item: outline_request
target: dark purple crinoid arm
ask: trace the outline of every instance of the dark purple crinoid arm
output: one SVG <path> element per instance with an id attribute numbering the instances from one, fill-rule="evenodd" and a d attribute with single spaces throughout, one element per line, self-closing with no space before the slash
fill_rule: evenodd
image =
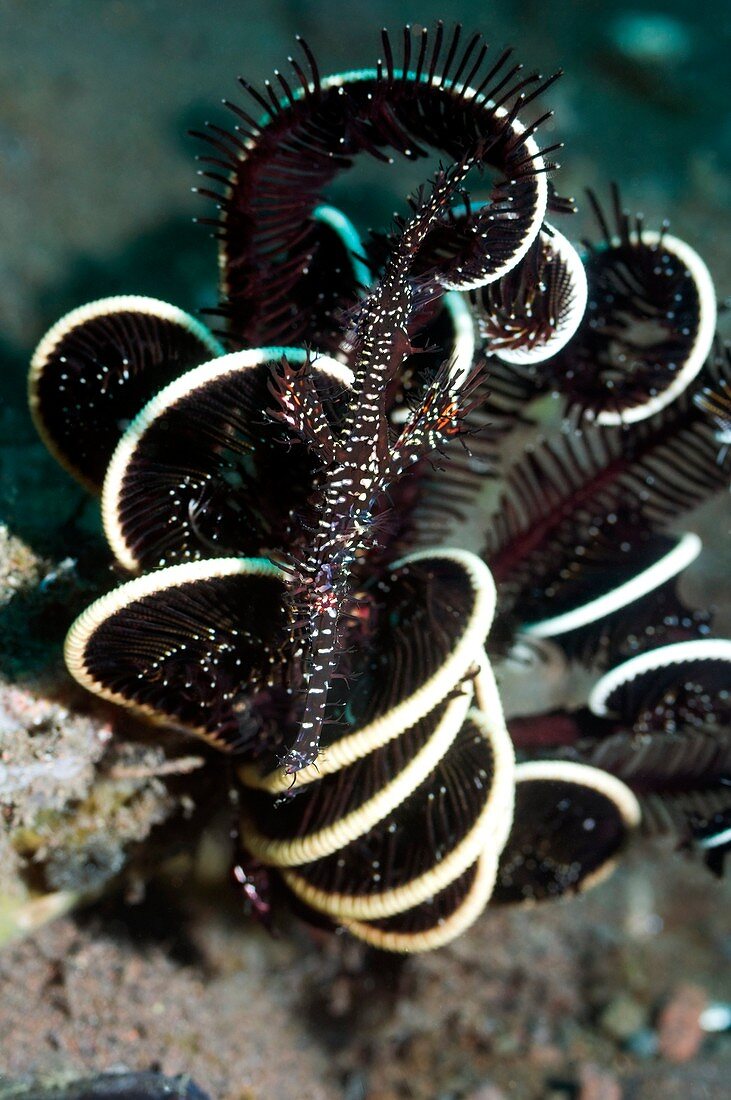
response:
<path id="1" fill-rule="evenodd" d="M 552 618 L 600 595 L 606 584 L 619 584 L 650 566 L 659 550 L 656 533 L 728 484 L 730 466 L 728 453 L 719 463 L 716 435 L 709 415 L 686 395 L 661 413 L 630 429 L 590 427 L 580 435 L 565 434 L 560 440 L 542 442 L 522 458 L 508 474 L 505 488 L 484 555 L 494 574 L 502 599 L 502 611 L 526 626 Z M 708 394 L 722 392 L 728 377 L 728 360 L 720 355 L 707 364 L 696 385 Z"/>
<path id="2" fill-rule="evenodd" d="M 548 202 L 547 166 L 533 135 L 546 115 L 526 126 L 518 121 L 517 114 L 553 81 L 523 75 L 508 50 L 488 61 L 488 45 L 476 34 L 463 44 L 459 25 L 450 36 L 440 24 L 413 40 L 410 28 L 403 30 L 402 58 L 396 58 L 388 35 L 384 35 L 384 62 L 374 69 L 322 79 L 312 54 L 303 41 L 304 67 L 291 58 L 292 77 L 280 73 L 260 91 L 241 80 L 250 102 L 245 109 L 228 103 L 238 121 L 232 133 L 213 126 L 200 136 L 210 148 L 201 159 L 220 192 L 203 192 L 215 199 L 221 215 L 211 223 L 220 239 L 223 305 L 232 340 L 246 344 L 299 343 L 317 338 L 321 350 L 333 351 L 339 339 L 337 317 L 323 316 L 321 294 L 342 300 L 327 283 L 314 286 L 310 303 L 297 295 L 323 248 L 322 227 L 314 215 L 326 187 L 361 154 L 387 162 L 395 156 L 415 160 L 435 150 L 451 160 L 459 160 L 481 141 L 481 164 L 496 176 L 490 200 L 472 231 L 472 249 L 463 252 L 460 262 L 462 282 L 498 277 L 523 255 L 540 228 Z"/>

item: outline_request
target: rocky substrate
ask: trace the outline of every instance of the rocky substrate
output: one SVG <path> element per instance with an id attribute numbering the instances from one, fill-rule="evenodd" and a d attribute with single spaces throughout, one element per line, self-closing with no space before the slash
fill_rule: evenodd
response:
<path id="1" fill-rule="evenodd" d="M 165 878 L 135 905 L 106 900 L 75 919 L 62 918 L 0 956 L 0 1066 L 9 1079 L 33 1075 L 57 1080 L 117 1068 L 189 1075 L 212 1099 L 374 1100 L 483 1100 L 581 1097 L 585 1100 L 656 1097 L 725 1098 L 731 1063 L 730 1038 L 704 1030 L 714 1019 L 708 1009 L 729 993 L 723 972 L 731 953 L 724 907 L 729 892 L 699 867 L 679 858 L 661 871 L 647 853 L 639 852 L 614 878 L 580 901 L 539 911 L 489 912 L 451 948 L 405 962 L 374 956 L 343 937 L 323 938 L 292 920 L 276 939 L 242 917 L 235 897 L 196 880 L 190 863 L 171 865 Z"/>

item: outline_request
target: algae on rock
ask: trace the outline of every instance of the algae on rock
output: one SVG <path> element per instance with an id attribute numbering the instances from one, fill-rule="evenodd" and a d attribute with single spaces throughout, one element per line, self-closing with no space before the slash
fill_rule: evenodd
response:
<path id="1" fill-rule="evenodd" d="M 35 615 L 42 617 L 45 591 L 55 600 L 47 579 L 72 573 L 65 563 L 55 569 L 0 525 L 0 610 L 10 624 L 2 642 L 3 669 L 0 675 L 0 943 L 32 931 L 38 925 L 101 892 L 122 871 L 155 827 L 182 812 L 192 812 L 193 803 L 186 793 L 172 791 L 166 777 L 196 770 L 203 762 L 199 756 L 168 757 L 159 745 L 124 739 L 113 728 L 114 710 L 91 702 L 88 714 L 74 711 L 60 701 L 69 688 L 59 668 L 59 651 L 47 648 L 45 668 L 34 651 L 29 672 L 13 642 L 28 603 L 32 603 Z"/>

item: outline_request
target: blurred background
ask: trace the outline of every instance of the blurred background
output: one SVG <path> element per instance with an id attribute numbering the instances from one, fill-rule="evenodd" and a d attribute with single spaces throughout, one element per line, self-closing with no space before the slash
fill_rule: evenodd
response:
<path id="1" fill-rule="evenodd" d="M 369 0 L 0 0 L 0 517 L 35 549 L 59 558 L 71 552 L 60 524 L 78 509 L 82 494 L 39 445 L 25 408 L 25 375 L 34 344 L 65 310 L 114 292 L 151 294 L 193 311 L 216 303 L 216 248 L 193 216 L 210 214 L 209 203 L 195 195 L 197 143 L 186 135 L 209 119 L 230 124 L 220 98 L 243 99 L 236 76 L 260 83 L 294 51 L 296 33 L 308 39 L 324 73 L 373 65 L 380 52 L 379 27 L 460 20 L 499 47 L 514 45 L 527 70 L 566 72 L 545 98 L 556 118 L 543 129 L 544 142 L 564 141 L 557 186 L 581 201 L 583 189 L 620 182 L 626 203 L 657 226 L 664 219 L 706 258 L 722 297 L 731 291 L 731 24 L 727 0 L 628 3 L 584 0 L 462 2 Z M 362 955 L 335 942 L 316 953 L 302 931 L 279 943 L 242 923 L 230 903 L 199 908 L 192 929 L 179 933 L 177 910 L 144 906 L 138 917 L 93 915 L 81 923 L 59 922 L 0 963 L 0 1076 L 53 1068 L 102 1069 L 114 1064 L 192 1073 L 213 1097 L 250 1100 L 256 1097 L 495 1100 L 511 1097 L 599 1100 L 652 1097 L 717 1098 L 728 1096 L 731 1062 L 728 1037 L 699 1031 L 700 1009 L 728 1001 L 731 941 L 722 890 L 701 868 L 676 859 L 653 865 L 639 854 L 608 884 L 566 909 L 492 916 L 449 951 L 411 964 L 402 974 L 383 962 L 364 978 Z M 425 175 L 423 165 L 398 165 L 388 172 L 363 165 L 334 193 L 362 229 L 404 207 L 405 193 Z M 728 543 L 718 539 L 703 554 L 708 576 L 692 575 L 701 602 L 728 572 Z M 702 534 L 719 530 L 718 510 L 697 518 Z M 583 209 L 567 232 L 576 240 L 590 227 Z M 27 1032 L 25 997 L 38 1006 L 36 1030 Z"/>

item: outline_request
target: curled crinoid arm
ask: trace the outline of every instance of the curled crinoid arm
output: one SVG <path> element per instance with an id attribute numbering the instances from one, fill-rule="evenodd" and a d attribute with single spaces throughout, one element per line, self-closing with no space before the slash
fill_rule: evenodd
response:
<path id="1" fill-rule="evenodd" d="M 343 845 L 329 855 L 324 853 L 283 872 L 287 886 L 309 905 L 345 923 L 357 935 L 364 920 L 375 933 L 381 922 L 399 917 L 406 932 L 416 909 L 460 879 L 485 852 L 495 861 L 507 837 L 512 819 L 513 787 L 513 757 L 508 737 L 497 735 L 489 716 L 473 711 L 460 724 L 438 762 L 420 782 L 412 783 L 404 769 L 393 781 L 404 780 L 398 804 L 388 808 L 379 821 L 369 825 L 365 820 L 351 840 L 344 830 Z M 418 940 L 406 949 L 419 950 Z"/>
<path id="2" fill-rule="evenodd" d="M 292 516 L 307 514 L 307 503 L 324 462 L 322 454 L 309 447 L 289 424 L 267 418 L 266 409 L 271 406 L 272 368 L 281 369 L 283 359 L 295 373 L 309 361 L 305 350 L 274 348 L 238 352 L 217 358 L 175 379 L 142 408 L 123 435 L 109 463 L 102 496 L 102 512 L 106 536 L 120 563 L 132 571 L 217 554 L 261 554 L 265 549 L 283 551 L 301 532 L 292 530 Z M 309 379 L 319 397 L 323 416 L 336 419 L 351 377 L 347 368 L 323 355 L 311 363 Z"/>
<path id="3" fill-rule="evenodd" d="M 695 558 L 702 548 L 700 540 L 694 533 L 681 536 L 655 534 L 645 541 L 648 549 L 655 548 L 657 556 L 647 567 L 628 570 L 626 583 L 613 587 L 611 580 L 605 591 L 609 603 L 608 614 L 585 616 L 585 625 L 558 624 L 569 628 L 552 634 L 550 620 L 546 622 L 543 636 L 557 643 L 567 658 L 595 669 L 606 670 L 637 654 L 656 647 L 710 636 L 713 618 L 711 611 L 690 606 L 678 592 L 679 582 L 683 570 Z M 539 632 L 529 629 L 529 634 L 535 637 Z"/>
<path id="4" fill-rule="evenodd" d="M 96 601 L 76 620 L 67 637 L 65 652 L 67 667 L 80 684 L 101 697 L 120 704 L 160 724 L 182 727 L 225 751 L 258 748 L 267 707 L 277 674 L 276 656 L 287 640 L 287 622 L 284 607 L 285 574 L 265 559 L 238 559 L 224 558 L 174 566 L 138 577 Z"/>
<path id="5" fill-rule="evenodd" d="M 503 611 L 545 636 L 589 625 L 666 580 L 690 561 L 698 543 L 692 538 L 656 538 L 658 531 L 727 485 L 731 460 L 727 454 L 720 465 L 714 430 L 706 414 L 685 395 L 657 417 L 635 427 L 631 434 L 592 427 L 579 434 L 541 443 L 521 459 L 507 475 L 506 486 L 484 553 L 501 593 Z M 718 363 L 704 372 L 714 389 L 725 381 L 727 363 Z"/>
<path id="6" fill-rule="evenodd" d="M 275 867 L 297 867 L 329 858 L 368 832 L 395 810 L 412 791 L 427 779 L 453 744 L 464 721 L 471 701 L 471 688 L 467 684 L 462 692 L 456 690 L 454 697 L 440 704 L 424 718 L 377 748 L 359 757 L 349 766 L 325 773 L 309 782 L 296 782 L 296 797 L 274 801 L 268 792 L 253 792 L 248 796 L 244 812 L 246 843 L 257 856 Z M 348 737 L 357 738 L 362 731 L 356 731 Z"/>
<path id="7" fill-rule="evenodd" d="M 398 640 L 389 637 L 385 622 L 383 637 L 392 660 L 398 653 L 410 668 L 428 673 L 412 694 L 383 712 L 388 692 L 381 676 L 374 679 L 377 715 L 372 717 L 373 693 L 361 692 L 351 716 L 354 724 L 335 733 L 318 769 L 311 768 L 297 776 L 297 797 L 274 804 L 271 797 L 281 786 L 281 775 L 261 776 L 249 765 L 239 771 L 248 791 L 240 827 L 247 846 L 266 862 L 279 868 L 288 887 L 308 906 L 347 926 L 352 933 L 387 950 L 413 952 L 447 942 L 478 915 L 488 897 L 499 855 L 512 823 L 514 760 L 495 685 L 483 655 L 478 679 L 465 678 L 429 709 L 462 667 L 455 651 L 429 672 L 419 668 L 419 653 L 426 648 L 431 662 L 444 642 L 404 631 Z M 451 895 L 484 855 L 491 869 L 480 888 L 450 921 Z M 481 614 L 461 634 L 462 659 L 475 656 L 475 649 L 464 646 Z M 412 581 L 408 566 L 401 571 L 401 598 Z M 479 694 L 482 711 L 468 710 L 474 687 Z M 380 663 L 384 649 L 377 643 L 372 654 Z M 358 712 L 372 715 L 366 725 L 359 725 Z M 453 628 L 465 625 L 457 615 Z M 426 567 L 429 558 L 414 559 Z"/>
<path id="8" fill-rule="evenodd" d="M 497 354 L 504 362 L 525 365 L 540 363 L 558 353 L 573 337 L 582 319 L 587 304 L 587 284 L 585 271 L 579 255 L 567 239 L 554 229 L 546 227 L 539 235 L 524 259 L 505 276 L 472 294 L 480 336 L 485 342 L 487 351 Z"/>
<path id="9" fill-rule="evenodd" d="M 615 777 L 632 790 L 642 809 L 642 830 L 649 835 L 669 835 L 685 846 L 699 848 L 713 870 L 720 874 L 728 845 L 731 816 L 731 710 L 728 687 L 731 682 L 731 641 L 709 637 L 707 623 L 701 632 L 692 613 L 683 607 L 669 584 L 633 606 L 615 625 L 617 653 L 631 642 L 636 654 L 614 665 L 598 679 L 589 697 L 589 708 L 553 715 L 526 717 L 509 727 L 522 750 L 534 757 L 555 757 L 554 763 L 574 761 L 600 770 L 598 774 Z M 622 621 L 634 635 L 623 645 L 619 644 Z M 643 637 L 642 623 L 648 621 L 647 637 Z"/>
<path id="10" fill-rule="evenodd" d="M 479 858 L 461 875 L 434 896 L 402 913 L 372 921 L 343 920 L 343 924 L 352 935 L 380 950 L 403 954 L 412 954 L 436 949 L 452 941 L 474 923 L 482 913 L 494 887 L 496 870 L 496 857 L 490 850 L 482 852 Z"/>
<path id="11" fill-rule="evenodd" d="M 630 725 L 637 732 L 664 730 L 671 732 L 687 727 L 716 726 L 722 729 L 731 723 L 731 699 L 728 694 L 731 681 L 731 641 L 718 638 L 704 638 L 659 647 L 640 654 L 606 672 L 593 688 L 589 702 L 591 710 L 599 716 L 610 716 Z"/>
<path id="12" fill-rule="evenodd" d="M 292 281 L 288 294 L 279 302 L 273 302 L 266 315 L 268 340 L 280 344 L 291 342 L 295 334 L 299 343 L 315 350 L 345 359 L 348 354 L 346 335 L 342 320 L 372 284 L 373 276 L 364 255 L 364 248 L 355 226 L 341 210 L 324 202 L 313 209 L 309 218 L 311 240 L 307 251 L 292 272 L 278 267 L 280 279 Z M 246 346 L 247 342 L 229 332 L 230 343 Z M 210 312 L 226 315 L 225 307 Z"/>
<path id="13" fill-rule="evenodd" d="M 612 869 L 618 856 L 639 824 L 641 813 L 637 798 L 623 782 L 599 769 L 571 762 L 550 760 L 521 763 L 516 766 L 516 800 L 513 830 L 501 855 L 492 899 L 494 903 L 533 903 L 584 890 L 602 880 Z"/>
<path id="14" fill-rule="evenodd" d="M 280 74 L 261 91 L 241 80 L 250 102 L 244 107 L 229 103 L 236 123 L 231 132 L 213 125 L 201 137 L 210 149 L 201 159 L 221 191 L 208 191 L 220 211 L 212 226 L 220 239 L 223 306 L 233 338 L 246 344 L 298 343 L 307 338 L 319 309 L 316 299 L 300 311 L 291 310 L 291 298 L 317 251 L 319 227 L 312 216 L 326 187 L 361 154 L 386 162 L 398 156 L 416 160 L 433 150 L 455 160 L 479 140 L 484 141 L 481 163 L 496 175 L 490 205 L 476 237 L 482 274 L 496 278 L 520 259 L 541 227 L 547 204 L 547 166 L 535 136 L 545 115 L 526 123 L 517 118 L 550 83 L 537 76 L 523 76 L 507 50 L 493 58 L 479 34 L 463 44 L 460 26 L 450 36 L 440 23 L 413 40 L 410 28 L 404 31 L 400 59 L 388 35 L 383 39 L 384 61 L 376 67 L 322 78 L 311 52 L 303 42 L 304 62 L 290 58 L 291 75 Z M 322 327 L 321 310 L 315 324 Z"/>
<path id="15" fill-rule="evenodd" d="M 591 713 L 576 712 L 577 735 L 569 755 L 615 776 L 631 787 L 642 806 L 642 828 L 647 835 L 671 835 L 682 845 L 700 849 L 711 869 L 720 874 L 728 845 L 731 819 L 731 712 L 728 688 L 731 669 L 731 641 L 705 637 L 659 645 L 613 667 L 599 679 L 590 696 Z"/>
<path id="16" fill-rule="evenodd" d="M 638 631 L 644 622 L 635 604 L 672 580 L 697 558 L 702 548 L 701 540 L 693 532 L 680 536 L 656 533 L 646 527 L 632 510 L 623 512 L 619 507 L 611 524 L 596 519 L 592 527 L 594 538 L 576 558 L 580 563 L 572 572 L 558 569 L 544 593 L 534 593 L 533 614 L 538 616 L 523 624 L 524 633 L 532 637 L 556 639 L 565 645 L 567 652 L 577 654 L 583 650 L 585 660 L 590 650 L 590 640 L 594 634 L 598 648 L 617 632 L 624 611 L 626 621 L 635 616 Z"/>
<path id="17" fill-rule="evenodd" d="M 731 735 L 728 726 L 720 726 L 714 721 L 707 723 L 667 722 L 659 714 L 653 717 L 652 729 L 645 723 L 635 729 L 630 722 L 604 720 L 604 728 L 590 729 L 590 735 L 579 739 L 570 751 L 572 757 L 617 777 L 632 788 L 642 805 L 644 831 L 649 834 L 674 834 L 681 842 L 697 839 L 691 818 L 693 811 L 700 811 L 704 802 L 706 810 L 731 810 L 731 792 L 727 783 L 731 775 Z M 714 830 L 710 828 L 707 847 Z"/>
<path id="18" fill-rule="evenodd" d="M 343 313 L 352 307 L 372 285 L 373 277 L 364 255 L 364 248 L 355 226 L 342 211 L 328 204 L 321 204 L 312 211 L 314 242 L 300 276 L 292 287 L 282 319 L 282 334 L 300 330 L 300 340 L 309 347 L 342 358 L 347 356 L 342 319 Z M 275 319 L 273 313 L 268 316 L 270 325 Z"/>
<path id="19" fill-rule="evenodd" d="M 659 232 L 647 230 L 640 215 L 633 218 L 622 208 L 617 188 L 612 189 L 612 213 L 606 215 L 593 194 L 588 195 L 603 237 L 596 243 L 586 242 L 585 266 L 589 288 L 589 304 L 575 338 L 550 363 L 553 384 L 570 405 L 604 425 L 630 424 L 646 419 L 669 405 L 692 384 L 711 352 L 717 315 L 715 290 L 705 263 L 691 247 L 669 233 L 665 227 Z"/>
<path id="20" fill-rule="evenodd" d="M 126 425 L 152 395 L 180 374 L 224 350 L 211 333 L 192 316 L 165 302 L 132 294 L 97 300 L 72 311 L 55 324 L 41 341 L 33 355 L 29 377 L 29 404 L 39 434 L 56 458 L 91 491 L 99 492 L 107 463 Z"/>

